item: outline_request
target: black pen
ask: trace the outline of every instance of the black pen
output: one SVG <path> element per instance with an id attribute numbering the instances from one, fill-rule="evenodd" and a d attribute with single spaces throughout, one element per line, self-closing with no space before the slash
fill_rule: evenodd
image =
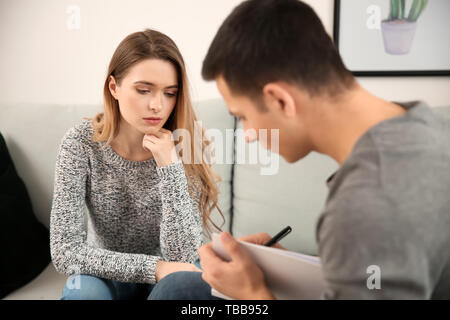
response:
<path id="1" fill-rule="evenodd" d="M 266 243 L 265 242 L 264 246 L 269 246 L 269 247 L 273 245 L 279 241 L 292 231 L 292 228 L 289 226 L 288 226 L 282 230 Z"/>

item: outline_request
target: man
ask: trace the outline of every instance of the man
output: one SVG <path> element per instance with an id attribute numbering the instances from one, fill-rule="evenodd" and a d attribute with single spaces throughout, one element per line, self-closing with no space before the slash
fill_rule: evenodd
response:
<path id="1" fill-rule="evenodd" d="M 438 116 L 423 102 L 394 103 L 376 97 L 361 87 L 346 68 L 315 12 L 308 5 L 296 0 L 248 0 L 236 7 L 219 29 L 204 60 L 202 74 L 206 80 L 215 80 L 230 112 L 240 118 L 245 129 L 255 129 L 259 138 L 259 129 L 279 129 L 279 153 L 288 162 L 297 162 L 312 151 L 328 155 L 340 164 L 339 170 L 327 180 L 329 192 L 325 208 L 317 223 L 316 235 L 326 286 L 322 297 L 326 299 L 450 299 L 450 121 Z M 204 280 L 212 287 L 235 299 L 271 299 L 275 298 L 266 285 L 261 271 L 239 247 L 236 240 L 228 233 L 222 233 L 221 240 L 233 259 L 229 263 L 216 256 L 210 243 L 203 246 L 199 251 Z M 270 237 L 266 233 L 245 237 L 241 240 L 262 244 Z M 380 270 L 379 286 L 368 286 L 369 270 Z M 271 148 L 269 135 L 267 148 Z"/>

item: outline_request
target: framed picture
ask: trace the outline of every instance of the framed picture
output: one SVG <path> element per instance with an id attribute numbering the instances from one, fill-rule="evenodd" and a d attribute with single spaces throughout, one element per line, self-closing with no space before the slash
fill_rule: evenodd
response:
<path id="1" fill-rule="evenodd" d="M 413 75 L 450 75 L 450 0 L 335 0 L 334 17 L 334 40 L 347 68 L 357 76 L 383 76 L 390 75 L 394 76 Z"/>

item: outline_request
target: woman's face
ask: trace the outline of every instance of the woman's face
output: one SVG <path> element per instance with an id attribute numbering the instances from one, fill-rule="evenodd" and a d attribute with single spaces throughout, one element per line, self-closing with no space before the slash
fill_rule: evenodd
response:
<path id="1" fill-rule="evenodd" d="M 178 81 L 175 67 L 170 62 L 159 59 L 146 59 L 138 63 L 131 67 L 119 86 L 113 77 L 110 78 L 109 88 L 113 96 L 118 100 L 121 117 L 130 125 L 143 134 L 149 133 L 153 129 L 160 130 L 168 119 L 177 102 Z M 160 118 L 160 122 L 146 121 L 144 118 Z"/>

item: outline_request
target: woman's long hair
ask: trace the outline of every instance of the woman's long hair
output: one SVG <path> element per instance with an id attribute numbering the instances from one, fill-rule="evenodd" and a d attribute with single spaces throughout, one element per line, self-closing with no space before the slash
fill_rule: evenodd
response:
<path id="1" fill-rule="evenodd" d="M 188 131 L 192 139 L 198 136 L 198 132 L 194 135 L 194 124 L 197 119 L 191 103 L 185 66 L 182 56 L 173 40 L 164 34 L 154 30 L 147 29 L 141 32 L 136 32 L 129 35 L 121 42 L 115 51 L 109 65 L 103 89 L 104 101 L 104 112 L 99 113 L 91 120 L 94 131 L 93 139 L 96 143 L 106 141 L 104 147 L 108 144 L 117 136 L 121 117 L 118 102 L 112 95 L 109 89 L 110 76 L 114 77 L 119 86 L 122 80 L 133 65 L 145 59 L 160 59 L 170 62 L 176 68 L 178 79 L 178 91 L 176 105 L 164 126 L 168 130 L 184 129 Z M 205 161 L 193 161 L 187 163 L 183 162 L 188 184 L 189 193 L 198 204 L 202 215 L 203 224 L 208 235 L 210 235 L 210 222 L 217 230 L 221 230 L 212 220 L 210 216 L 213 209 L 217 208 L 224 221 L 224 216 L 218 205 L 218 190 L 215 179 L 222 180 Z M 201 141 L 184 141 L 184 147 L 190 148 L 190 154 L 195 155 L 195 146 L 201 149 L 201 155 L 210 142 L 205 135 L 205 130 L 201 128 Z"/>

